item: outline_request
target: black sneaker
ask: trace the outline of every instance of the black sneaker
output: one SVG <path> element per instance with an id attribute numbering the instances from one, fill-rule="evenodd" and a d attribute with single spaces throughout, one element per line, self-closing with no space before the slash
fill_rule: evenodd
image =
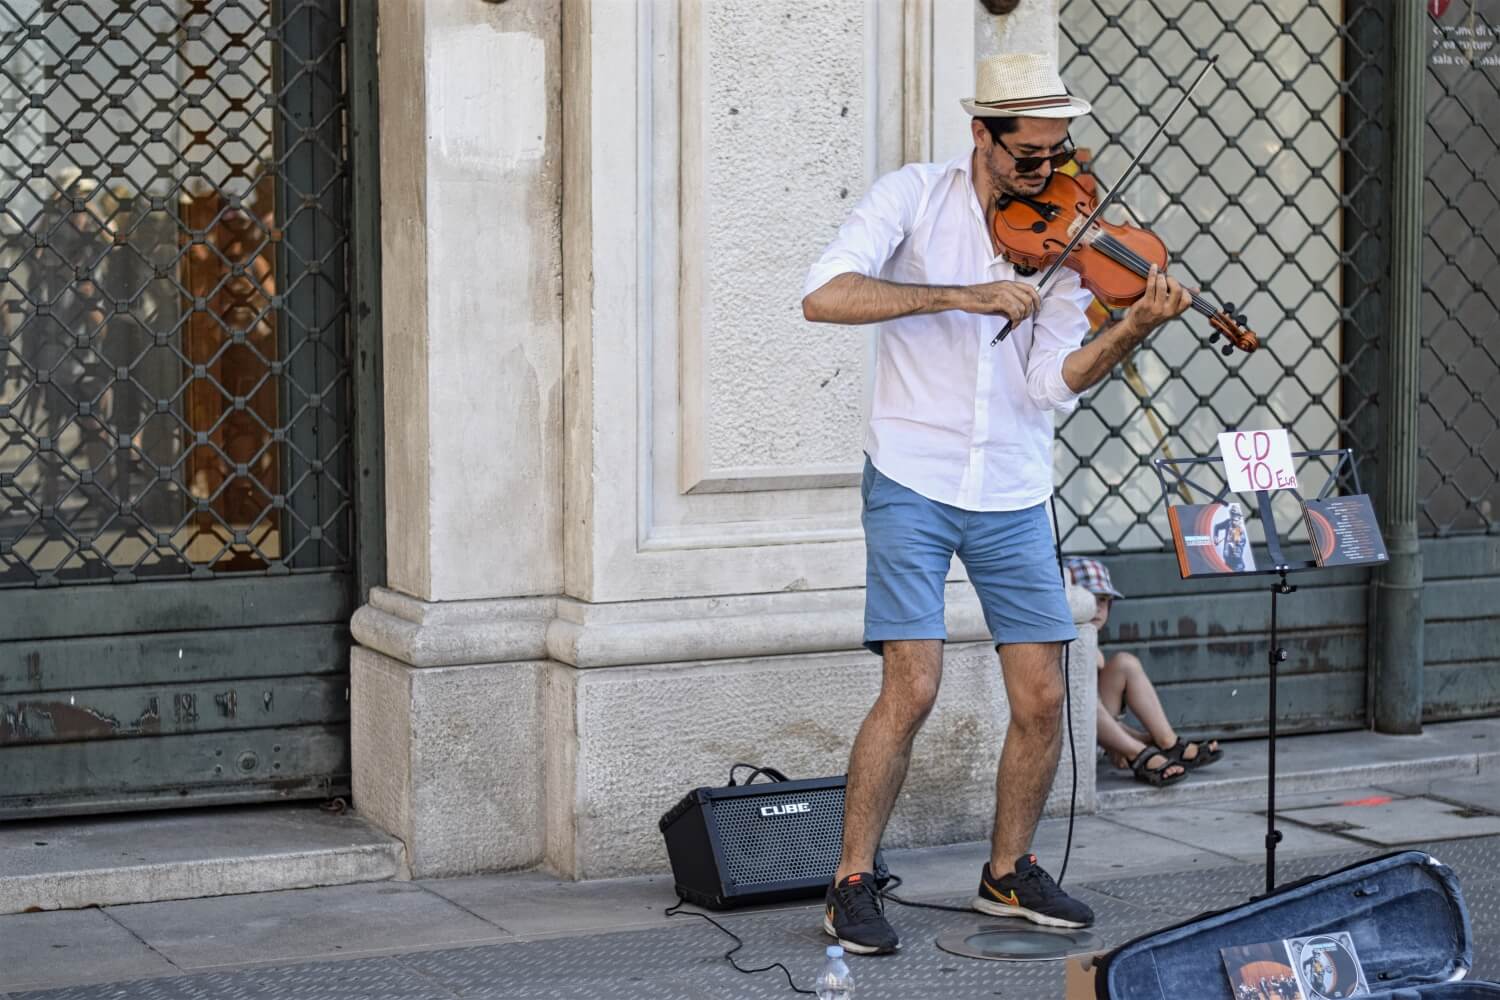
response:
<path id="1" fill-rule="evenodd" d="M 889 953 L 899 949 L 899 939 L 894 929 L 884 916 L 882 903 L 873 873 L 855 873 L 830 886 L 825 897 L 825 917 L 823 929 L 850 953 L 864 955 Z"/>
<path id="2" fill-rule="evenodd" d="M 987 862 L 983 868 L 979 892 L 972 904 L 974 909 L 993 916 L 1020 917 L 1040 925 L 1067 928 L 1081 928 L 1091 926 L 1095 919 L 1093 911 L 1085 904 L 1067 895 L 1047 872 L 1037 864 L 1035 855 L 1024 855 L 1016 861 L 1016 872 L 997 879 L 993 878 Z"/>

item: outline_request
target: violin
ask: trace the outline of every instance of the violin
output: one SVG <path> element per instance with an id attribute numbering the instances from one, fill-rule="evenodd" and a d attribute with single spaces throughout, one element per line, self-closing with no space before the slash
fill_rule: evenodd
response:
<path id="1" fill-rule="evenodd" d="M 1099 204 L 1092 192 L 1072 176 L 1053 172 L 1046 187 L 1037 196 L 1002 196 L 991 224 L 992 235 L 1004 258 L 1027 273 L 1054 265 L 1057 260 L 1080 275 L 1081 282 L 1105 307 L 1123 308 L 1144 295 L 1147 276 L 1152 265 L 1165 273 L 1168 261 L 1168 250 L 1158 237 L 1145 229 L 1096 219 L 1068 254 L 1063 253 Z M 1259 346 L 1259 337 L 1246 326 L 1246 316 L 1235 313 L 1232 303 L 1217 309 L 1198 292 L 1192 292 L 1192 309 L 1208 317 L 1213 332 L 1207 340 L 1213 344 L 1223 336 L 1227 342 L 1219 347 L 1226 357 L 1237 348 L 1249 354 Z"/>

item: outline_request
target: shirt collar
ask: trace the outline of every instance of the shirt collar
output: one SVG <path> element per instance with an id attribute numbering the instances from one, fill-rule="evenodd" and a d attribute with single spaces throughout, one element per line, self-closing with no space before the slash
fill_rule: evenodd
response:
<path id="1" fill-rule="evenodd" d="M 972 214 L 979 222 L 982 228 L 988 233 L 988 224 L 983 210 L 979 204 L 972 174 L 972 160 L 974 151 L 972 148 L 967 152 L 945 163 L 943 168 L 944 176 L 957 175 L 962 177 L 966 191 L 966 195 Z M 987 241 L 986 245 L 994 253 Z"/>

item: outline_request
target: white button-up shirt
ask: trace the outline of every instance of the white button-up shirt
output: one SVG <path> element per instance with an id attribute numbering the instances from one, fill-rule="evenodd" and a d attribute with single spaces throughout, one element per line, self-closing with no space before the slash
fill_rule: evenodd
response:
<path id="1" fill-rule="evenodd" d="M 1072 412 L 1078 398 L 1061 377 L 1064 358 L 1079 347 L 1089 327 L 1085 312 L 1092 298 L 1073 271 L 1061 268 L 1047 288 L 1038 316 L 1020 323 L 1002 344 L 989 346 L 1005 319 L 954 310 L 899 318 L 879 324 L 872 410 L 864 447 L 879 472 L 933 500 L 974 511 L 1019 510 L 1047 500 L 1052 491 L 1053 411 Z M 972 181 L 971 152 L 949 162 L 913 164 L 879 178 L 809 273 L 803 295 L 848 272 L 905 284 L 962 285 L 1018 279 L 1014 267 L 996 254 Z"/>

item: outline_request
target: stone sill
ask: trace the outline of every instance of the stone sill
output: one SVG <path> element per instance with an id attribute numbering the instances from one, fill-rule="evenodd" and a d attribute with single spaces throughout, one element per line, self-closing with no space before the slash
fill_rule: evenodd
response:
<path id="1" fill-rule="evenodd" d="M 416 668 L 547 660 L 587 668 L 858 650 L 862 646 L 864 589 L 839 590 L 593 604 L 566 597 L 540 597 L 430 603 L 386 588 L 376 588 L 351 621 L 352 635 L 359 644 Z M 946 622 L 950 643 L 985 641 L 988 635 L 979 603 L 968 583 L 954 582 L 946 586 Z M 1092 618 L 1094 600 L 1085 590 L 1069 586 L 1069 599 L 1076 623 Z"/>

